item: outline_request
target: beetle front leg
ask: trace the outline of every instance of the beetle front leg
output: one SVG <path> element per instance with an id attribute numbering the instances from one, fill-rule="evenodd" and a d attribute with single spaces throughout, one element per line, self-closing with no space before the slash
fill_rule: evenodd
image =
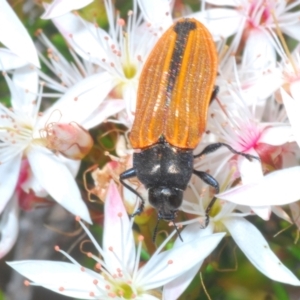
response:
<path id="1" fill-rule="evenodd" d="M 145 204 L 145 201 L 139 193 L 124 181 L 124 180 L 136 177 L 136 171 L 134 168 L 130 168 L 132 169 L 127 170 L 121 174 L 120 175 L 119 179 L 122 185 L 132 192 L 133 193 L 141 200 L 138 208 L 134 213 L 130 215 L 131 218 L 137 215 L 139 215 L 143 212 Z"/>

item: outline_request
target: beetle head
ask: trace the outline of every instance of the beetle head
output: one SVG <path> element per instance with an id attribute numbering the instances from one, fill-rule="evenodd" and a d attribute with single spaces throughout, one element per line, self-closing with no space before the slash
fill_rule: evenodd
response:
<path id="1" fill-rule="evenodd" d="M 148 189 L 149 195 L 149 201 L 152 206 L 155 207 L 158 212 L 158 218 L 168 221 L 172 221 L 175 219 L 177 211 L 180 206 L 182 202 L 183 196 L 183 191 L 179 189 L 175 188 L 163 187 L 154 187 Z"/>

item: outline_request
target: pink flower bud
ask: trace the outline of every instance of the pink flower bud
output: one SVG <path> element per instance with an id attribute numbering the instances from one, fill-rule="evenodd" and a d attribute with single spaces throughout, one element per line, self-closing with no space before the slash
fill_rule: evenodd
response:
<path id="1" fill-rule="evenodd" d="M 70 123 L 49 123 L 43 131 L 45 133 L 46 145 L 49 149 L 56 151 L 60 153 L 66 157 L 72 159 L 81 159 L 88 154 L 93 145 L 93 140 L 89 132 L 78 124 L 74 122 Z"/>

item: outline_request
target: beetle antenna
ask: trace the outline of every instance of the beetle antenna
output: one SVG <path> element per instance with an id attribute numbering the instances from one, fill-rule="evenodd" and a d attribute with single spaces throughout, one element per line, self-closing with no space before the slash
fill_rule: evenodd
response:
<path id="1" fill-rule="evenodd" d="M 154 231 L 153 236 L 153 240 L 152 238 L 153 242 L 154 244 L 156 239 L 158 226 L 160 219 L 160 218 L 158 218 Z"/>
<path id="2" fill-rule="evenodd" d="M 178 235 L 178 236 L 183 243 L 183 240 L 180 234 L 179 230 L 174 221 L 175 220 L 172 220 L 173 224 Z"/>

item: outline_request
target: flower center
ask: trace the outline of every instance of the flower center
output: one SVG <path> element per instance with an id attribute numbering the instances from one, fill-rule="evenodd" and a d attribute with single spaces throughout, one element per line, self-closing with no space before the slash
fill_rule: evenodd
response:
<path id="1" fill-rule="evenodd" d="M 124 299 L 131 299 L 135 298 L 135 295 L 130 285 L 124 282 L 120 282 L 119 284 L 115 282 L 114 281 L 113 289 L 116 295 L 120 296 Z"/>
<path id="2" fill-rule="evenodd" d="M 124 41 L 123 54 L 124 54 L 123 59 L 122 66 L 124 74 L 127 79 L 131 79 L 134 78 L 137 72 L 137 69 L 135 65 L 132 61 L 132 54 L 130 50 L 130 43 L 132 43 L 132 41 L 130 41 L 130 34 L 128 33 L 124 33 L 124 38 L 123 43 Z"/>
<path id="3" fill-rule="evenodd" d="M 22 151 L 26 149 L 33 140 L 33 128 L 31 120 L 25 115 L 22 112 L 9 109 L 2 107 L 2 113 L 0 116 L 2 125 L 0 128 L 0 140 L 3 152 L 4 154 L 6 151 L 6 155 L 3 154 L 4 159 L 2 163 L 8 160 L 13 156 Z"/>
<path id="4" fill-rule="evenodd" d="M 210 217 L 214 217 L 217 216 L 222 209 L 222 207 L 220 203 L 220 202 L 219 198 L 214 204 L 210 212 L 209 213 Z"/>
<path id="5" fill-rule="evenodd" d="M 123 65 L 123 70 L 124 74 L 127 79 L 131 79 L 134 78 L 137 72 L 137 70 L 136 66 L 129 61 L 124 64 Z"/>
<path id="6" fill-rule="evenodd" d="M 264 1 L 254 1 L 251 5 L 249 11 L 249 18 L 248 23 L 249 27 L 253 28 L 257 28 L 261 25 L 265 25 L 269 21 L 271 14 L 271 10 L 272 8 L 270 4 Z"/>

